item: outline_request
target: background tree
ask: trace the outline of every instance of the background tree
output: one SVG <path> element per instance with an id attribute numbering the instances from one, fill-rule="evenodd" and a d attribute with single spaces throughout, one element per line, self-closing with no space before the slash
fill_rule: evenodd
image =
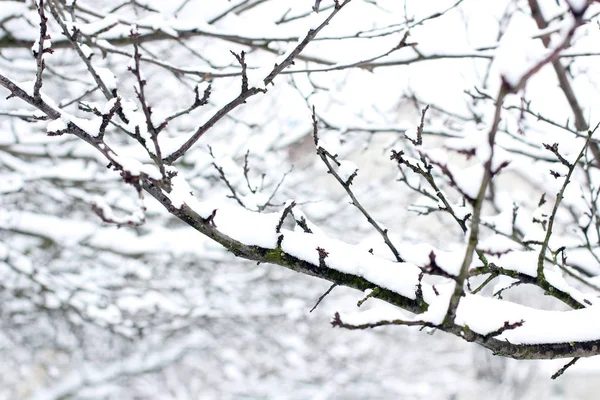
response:
<path id="1" fill-rule="evenodd" d="M 331 324 L 351 331 L 388 325 L 419 326 L 430 332 L 442 331 L 511 359 L 571 358 L 557 376 L 580 358 L 599 354 L 600 334 L 597 306 L 600 224 L 598 210 L 600 150 L 595 135 L 597 5 L 583 1 L 424 2 L 271 0 L 150 2 L 38 0 L 34 2 L 2 1 L 0 81 L 10 100 L 2 103 L 0 244 L 3 347 L 7 353 L 5 396 L 50 398 L 164 396 L 170 397 L 273 395 L 273 381 L 301 367 L 304 375 L 284 390 L 299 398 L 343 396 L 343 384 L 363 377 L 359 390 L 377 389 L 389 395 L 431 396 L 431 390 L 399 384 L 397 372 L 365 380 L 365 371 L 375 371 L 399 337 L 425 337 L 408 329 L 386 329 L 379 350 L 360 346 L 362 334 L 330 331 L 315 342 L 335 348 L 321 363 L 290 330 L 308 329 L 304 291 L 316 304 L 339 291 Z M 274 264 L 330 282 L 325 287 L 259 263 Z M 441 392 L 455 383 L 451 374 L 433 376 L 418 369 L 419 379 L 442 381 Z M 402 355 L 408 366 L 422 360 L 422 352 Z M 266 335 L 269 340 L 240 354 L 247 343 Z M 298 321 L 295 325 L 277 326 L 280 317 Z M 237 382 L 230 390 L 211 383 Z M 512 373 L 500 367 L 499 383 Z M 515 396 L 518 384 L 500 395 Z M 360 360 L 365 364 L 349 366 L 347 360 Z"/>

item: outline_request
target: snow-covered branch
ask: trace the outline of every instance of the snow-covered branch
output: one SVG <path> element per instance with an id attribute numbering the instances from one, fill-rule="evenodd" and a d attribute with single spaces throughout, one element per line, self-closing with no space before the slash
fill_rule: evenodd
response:
<path id="1" fill-rule="evenodd" d="M 203 318 L 229 318 L 226 331 L 263 332 L 269 328 L 239 324 L 244 317 L 326 310 L 334 327 L 356 330 L 442 331 L 501 356 L 516 359 L 575 358 L 554 375 L 559 376 L 579 359 L 600 354 L 600 163 L 600 153 L 594 127 L 600 118 L 593 105 L 599 74 L 595 52 L 599 2 L 527 0 L 527 9 L 510 0 L 482 9 L 471 2 L 392 2 L 336 0 L 286 2 L 266 1 L 205 2 L 109 1 L 101 5 L 88 1 L 43 0 L 28 8 L 25 2 L 8 2 L 0 11 L 0 85 L 8 99 L 0 104 L 0 298 L 6 305 L 0 323 L 14 339 L 28 325 L 21 349 L 26 352 L 53 337 L 52 358 L 64 350 L 69 360 L 89 367 L 67 373 L 63 361 L 50 361 L 36 395 L 53 399 L 107 389 L 121 377 L 155 376 L 182 362 L 188 348 L 203 346 L 193 333 L 204 329 Z M 119 350 L 103 361 L 87 337 L 118 336 Z M 296 275 L 291 285 L 269 285 L 285 269 L 325 281 L 323 286 Z M 299 281 L 315 287 L 303 307 L 288 305 L 304 295 L 293 288 Z M 354 289 L 352 301 L 339 301 L 343 287 Z M 328 336 L 343 337 L 341 328 Z"/>

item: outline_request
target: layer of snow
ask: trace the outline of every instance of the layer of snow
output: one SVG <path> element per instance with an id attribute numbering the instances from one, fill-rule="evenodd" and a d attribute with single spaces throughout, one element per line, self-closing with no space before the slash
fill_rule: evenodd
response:
<path id="1" fill-rule="evenodd" d="M 510 324 L 524 320 L 523 326 L 503 332 L 497 339 L 506 340 L 514 344 L 568 343 L 572 342 L 598 340 L 600 336 L 600 326 L 597 322 L 600 317 L 600 306 L 591 306 L 582 310 L 560 311 L 549 311 L 536 309 L 505 301 L 467 294 L 461 301 L 458 308 L 455 322 L 483 335 L 490 333 L 502 327 L 507 320 Z"/>
<path id="2" fill-rule="evenodd" d="M 61 118 L 57 118 L 57 119 L 50 121 L 47 125 L 46 129 L 48 133 L 59 132 L 68 130 L 67 129 L 67 125 L 68 121 L 66 122 Z"/>
<path id="3" fill-rule="evenodd" d="M 351 176 L 355 174 L 358 170 L 358 167 L 354 162 L 346 160 L 342 160 L 341 162 L 340 160 L 340 165 L 338 171 L 338 173 L 343 182 L 347 183 Z"/>
<path id="4" fill-rule="evenodd" d="M 102 67 L 94 67 L 95 70 L 99 77 L 109 90 L 113 90 L 117 89 L 117 80 L 113 72 L 106 68 Z"/>

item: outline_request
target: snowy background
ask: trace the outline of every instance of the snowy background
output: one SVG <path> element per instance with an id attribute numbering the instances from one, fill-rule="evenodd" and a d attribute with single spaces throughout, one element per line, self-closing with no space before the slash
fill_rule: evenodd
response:
<path id="1" fill-rule="evenodd" d="M 62 112 L 53 122 L 17 98 L 0 102 L 0 399 L 368 399 L 538 399 L 596 398 L 598 361 L 584 358 L 554 382 L 549 377 L 569 360 L 521 361 L 493 356 L 489 351 L 432 328 L 395 326 L 353 331 L 330 327 L 335 312 L 356 323 L 398 315 L 396 309 L 373 298 L 356 307 L 366 293 L 337 286 L 313 312 L 309 311 L 332 284 L 276 266 L 241 260 L 169 214 L 159 203 L 126 184 L 101 153 L 71 134 L 56 135 L 71 122 L 95 132 L 116 100 L 108 101 L 47 7 L 49 37 L 40 47 L 38 1 L 0 1 L 0 72 L 33 94 L 37 48 L 53 48 L 44 57 L 43 99 Z M 494 99 L 503 83 L 521 90 L 506 97 L 494 162 L 511 161 L 496 178 L 483 214 L 491 228 L 483 233 L 479 248 L 509 269 L 535 277 L 538 255 L 522 243 L 543 237 L 546 222 L 562 180 L 548 173 L 551 169 L 564 177 L 568 170 L 541 143 L 559 143 L 561 152 L 573 163 L 586 140 L 585 127 L 581 130 L 549 63 L 518 88 L 522 76 L 564 41 L 571 40 L 560 55 L 589 127 L 598 122 L 598 5 L 590 5 L 580 25 L 573 16 L 586 2 L 539 0 L 548 28 L 538 29 L 527 1 L 434 1 L 353 0 L 349 2 L 271 85 L 219 121 L 176 163 L 178 173 L 170 199 L 175 204 L 197 204 L 199 214 L 219 208 L 214 220 L 218 228 L 244 243 L 274 249 L 277 236 L 273 229 L 290 199 L 296 200 L 295 217 L 303 213 L 333 250 L 339 240 L 351 245 L 330 253 L 329 262 L 343 264 L 372 248 L 364 273 L 401 292 L 415 287 L 410 272 L 426 264 L 433 249 L 443 270 L 456 275 L 464 254 L 465 235 L 453 218 L 439 210 L 441 202 L 419 193 L 420 179 L 390 160 L 390 150 L 404 150 L 409 163 L 421 163 L 419 151 L 451 172 L 437 175 L 459 219 L 471 211 L 465 199 L 476 197 L 487 156 L 486 138 L 494 117 Z M 66 28 L 80 31 L 75 44 L 110 92 L 117 88 L 130 124 L 109 125 L 104 137 L 128 172 L 161 176 L 147 152 L 123 130 L 149 135 L 134 88 L 137 84 L 130 31 L 140 32 L 140 68 L 154 121 L 161 121 L 193 103 L 195 86 L 201 98 L 211 84 L 208 104 L 172 120 L 158 138 L 164 156 L 171 154 L 216 112 L 240 94 L 240 65 L 233 54 L 245 50 L 249 85 L 262 88 L 269 71 L 291 54 L 310 29 L 316 28 L 334 10 L 332 1 L 321 1 L 319 13 L 313 12 L 314 0 L 54 1 L 45 4 L 56 8 Z M 570 271 L 596 285 L 600 268 L 597 232 L 583 237 L 579 229 L 594 220 L 584 212 L 598 201 L 598 168 L 577 168 L 557 219 L 551 249 L 566 245 Z M 556 313 L 530 315 L 540 323 L 504 333 L 514 343 L 590 340 L 600 337 L 597 306 L 561 317 L 566 306 L 535 287 L 521 285 L 503 292 L 505 300 Z M 374 219 L 388 230 L 402 257 L 415 268 L 396 276 L 367 265 L 378 256 L 385 267 L 396 260 L 314 151 L 312 105 L 319 121 L 319 145 L 343 161 L 337 172 L 344 182 L 352 176 L 352 192 Z M 548 264 L 547 279 L 581 304 L 594 303 L 598 293 L 577 281 L 563 279 L 563 270 Z M 459 316 L 478 332 L 488 333 L 501 316 L 472 320 L 496 309 L 466 309 Z M 282 249 L 299 257 L 306 253 L 288 219 Z M 499 276 L 485 296 L 511 285 L 511 279 Z M 423 148 L 412 146 L 422 127 Z M 434 277 L 428 284 L 443 286 L 444 278 Z M 582 165 L 592 164 L 592 154 L 584 154 Z M 540 206 L 541 193 L 547 193 L 549 203 Z"/>

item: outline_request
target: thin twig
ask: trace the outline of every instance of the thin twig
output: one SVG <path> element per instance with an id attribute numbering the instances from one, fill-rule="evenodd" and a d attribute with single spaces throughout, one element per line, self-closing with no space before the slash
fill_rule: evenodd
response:
<path id="1" fill-rule="evenodd" d="M 579 161 L 583 156 L 589 145 L 593 132 L 589 130 L 587 139 L 576 159 L 572 164 L 565 160 L 558 152 L 558 146 L 549 146 L 551 150 L 561 161 L 569 166 L 568 173 L 566 174 L 564 182 L 556 197 L 553 208 L 548 220 L 548 225 L 546 229 L 546 234 L 539 253 L 538 260 L 537 271 L 538 279 L 544 281 L 544 262 L 549 242 L 552 232 L 554 221 L 559 207 L 564 195 L 564 193 L 570 181 L 571 176 L 575 169 Z"/>
<path id="2" fill-rule="evenodd" d="M 434 327 L 431 323 L 423 321 L 409 321 L 397 319 L 393 320 L 381 320 L 373 323 L 355 324 L 351 324 L 343 322 L 338 312 L 336 312 L 333 320 L 331 323 L 333 327 L 338 327 L 351 330 L 360 330 L 369 329 L 382 326 L 395 325 L 413 326 Z"/>
<path id="3" fill-rule="evenodd" d="M 132 38 L 134 50 L 134 65 L 129 67 L 129 71 L 135 76 L 138 84 L 134 89 L 142 108 L 145 117 L 147 133 L 149 133 L 154 146 L 155 153 L 155 157 L 152 157 L 160 172 L 165 181 L 167 177 L 165 167 L 163 162 L 161 149 L 158 140 L 158 135 L 160 131 L 156 128 L 152 121 L 152 109 L 146 98 L 145 92 L 146 80 L 142 78 L 142 74 L 140 68 L 140 56 L 138 39 L 139 35 L 136 28 L 135 28 L 130 31 Z"/>
<path id="4" fill-rule="evenodd" d="M 580 358 L 581 357 L 575 357 L 568 363 L 561 368 L 554 374 L 551 377 L 552 380 L 556 379 L 562 375 L 567 369 L 575 364 Z"/>
<path id="5" fill-rule="evenodd" d="M 40 0 L 35 4 L 40 18 L 40 32 L 38 42 L 37 50 L 33 50 L 33 53 L 36 60 L 36 77 L 33 89 L 33 96 L 36 102 L 41 101 L 41 96 L 40 91 L 43 84 L 42 77 L 45 66 L 45 62 L 43 58 L 44 53 L 53 53 L 52 48 L 45 48 L 44 42 L 50 39 L 50 37 L 47 33 L 47 25 L 48 19 L 45 14 L 44 7 L 44 0 Z"/>
<path id="6" fill-rule="evenodd" d="M 327 168 L 329 173 L 333 175 L 338 182 L 344 189 L 352 201 L 352 203 L 364 216 L 368 221 L 382 237 L 385 243 L 392 252 L 398 262 L 404 262 L 398 251 L 389 238 L 387 229 L 380 226 L 378 222 L 373 219 L 370 214 L 361 204 L 354 194 L 348 181 L 344 181 L 333 167 L 330 161 L 331 160 L 339 166 L 341 164 L 337 161 L 337 157 L 329 153 L 327 150 L 320 146 L 317 146 L 317 153 Z M 318 145 L 318 130 L 316 122 L 316 117 L 313 110 L 313 118 L 314 140 Z"/>
<path id="7" fill-rule="evenodd" d="M 248 83 L 246 79 L 242 75 L 242 92 L 233 100 L 218 111 L 187 140 L 180 148 L 164 159 L 165 164 L 171 164 L 181 157 L 211 128 L 222 118 L 228 114 L 240 105 L 245 103 L 247 99 L 259 93 L 266 93 L 267 89 L 254 87 L 250 88 L 247 87 Z M 351 0 L 346 0 L 341 4 L 336 0 L 336 5 L 332 13 L 315 29 L 310 29 L 306 36 L 292 51 L 281 64 L 276 64 L 267 77 L 263 80 L 265 87 L 288 66 L 292 64 L 294 60 L 300 53 L 331 20 L 344 6 L 348 4 Z"/>
<path id="8" fill-rule="evenodd" d="M 335 283 L 330 286 L 330 288 L 321 296 L 320 296 L 318 300 L 311 310 L 308 312 L 312 313 L 327 295 L 337 286 L 338 286 L 337 283 Z"/>

